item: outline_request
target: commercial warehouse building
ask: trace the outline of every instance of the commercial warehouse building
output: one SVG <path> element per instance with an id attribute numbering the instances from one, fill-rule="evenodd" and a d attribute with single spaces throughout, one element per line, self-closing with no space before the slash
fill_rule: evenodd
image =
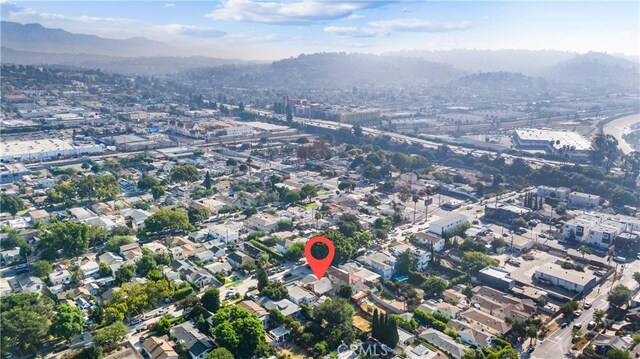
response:
<path id="1" fill-rule="evenodd" d="M 58 139 L 41 139 L 37 140 L 17 141 L 2 142 L 0 153 L 0 161 L 5 163 L 15 161 L 25 162 L 49 160 L 57 158 L 98 154 L 103 152 L 103 147 L 95 144 L 78 145 L 74 145 L 66 141 Z"/>

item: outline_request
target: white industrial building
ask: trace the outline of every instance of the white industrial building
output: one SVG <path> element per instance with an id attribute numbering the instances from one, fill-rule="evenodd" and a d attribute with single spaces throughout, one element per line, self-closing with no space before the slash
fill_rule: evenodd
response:
<path id="1" fill-rule="evenodd" d="M 563 288 L 570 291 L 579 292 L 594 286 L 597 278 L 591 273 L 581 272 L 574 270 L 565 269 L 556 264 L 549 263 L 537 268 L 534 275 L 536 279 L 547 281 L 551 283 L 552 285 Z"/>
<path id="2" fill-rule="evenodd" d="M 434 221 L 430 223 L 430 227 L 429 230 L 430 232 L 441 236 L 461 226 L 469 223 L 467 216 L 459 213 L 453 213 Z"/>
<path id="3" fill-rule="evenodd" d="M 573 208 L 595 208 L 599 206 L 600 202 L 600 196 L 595 195 L 581 192 L 571 192 L 568 197 L 568 207 Z"/>
<path id="4" fill-rule="evenodd" d="M 103 153 L 103 147 L 95 144 L 78 145 L 74 145 L 66 141 L 58 139 L 40 139 L 38 140 L 15 141 L 1 142 L 0 161 L 4 162 L 19 161 L 40 161 L 49 160 L 66 157 L 81 156 Z"/>
<path id="5" fill-rule="evenodd" d="M 542 149 L 547 150 L 555 154 L 566 154 L 571 157 L 586 157 L 590 154 L 591 145 L 590 141 L 581 135 L 575 132 L 554 130 L 550 129 L 518 129 L 514 131 L 514 140 L 519 147 L 527 148 Z"/>
<path id="6" fill-rule="evenodd" d="M 543 186 L 539 186 L 536 193 L 540 197 L 554 197 L 560 200 L 565 200 L 568 196 L 570 192 L 571 192 L 569 188 L 563 187 L 555 187 Z"/>

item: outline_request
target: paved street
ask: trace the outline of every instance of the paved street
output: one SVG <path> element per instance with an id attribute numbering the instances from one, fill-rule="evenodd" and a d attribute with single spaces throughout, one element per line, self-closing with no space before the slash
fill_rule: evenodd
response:
<path id="1" fill-rule="evenodd" d="M 608 308 L 607 295 L 612 286 L 611 280 L 605 282 L 600 286 L 595 288 L 587 297 L 585 302 L 591 302 L 592 306 L 589 310 L 584 310 L 581 316 L 573 321 L 564 329 L 561 328 L 552 333 L 540 343 L 533 353 L 531 357 L 535 359 L 542 359 L 559 358 L 561 354 L 567 357 L 573 357 L 575 353 L 571 353 L 572 326 L 577 323 L 582 324 L 582 331 L 585 332 L 588 323 L 593 320 L 593 314 L 596 309 L 606 310 Z M 613 286 L 621 284 L 631 288 L 634 292 L 638 290 L 638 284 L 633 278 L 633 272 L 640 272 L 640 259 L 626 265 L 621 279 L 616 281 Z"/>

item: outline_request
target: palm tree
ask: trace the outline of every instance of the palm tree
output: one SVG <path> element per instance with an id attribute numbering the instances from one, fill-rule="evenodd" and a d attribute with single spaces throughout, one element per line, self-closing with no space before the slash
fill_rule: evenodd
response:
<path id="1" fill-rule="evenodd" d="M 412 197 L 412 199 L 414 203 L 413 223 L 415 224 L 416 220 L 416 216 L 417 204 L 420 198 L 419 196 L 414 194 Z"/>
<path id="2" fill-rule="evenodd" d="M 594 312 L 593 316 L 594 320 L 598 326 L 600 326 L 604 317 L 606 313 L 605 311 L 600 309 L 596 309 Z"/>

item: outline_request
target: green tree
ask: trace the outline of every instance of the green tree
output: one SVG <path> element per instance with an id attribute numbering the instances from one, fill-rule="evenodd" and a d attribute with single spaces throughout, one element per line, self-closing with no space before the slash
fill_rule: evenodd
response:
<path id="1" fill-rule="evenodd" d="M 188 217 L 189 221 L 191 224 L 195 224 L 206 220 L 211 216 L 211 212 L 205 208 L 190 206 L 188 210 Z"/>
<path id="2" fill-rule="evenodd" d="M 161 209 L 145 219 L 145 231 L 149 233 L 156 233 L 166 231 L 174 232 L 175 231 L 185 231 L 192 230 L 193 226 L 190 224 L 187 212 L 181 210 Z"/>
<path id="3" fill-rule="evenodd" d="M 139 189 L 144 190 L 149 190 L 155 186 L 159 185 L 161 181 L 154 177 L 150 176 L 144 176 L 143 178 L 138 181 L 137 185 Z"/>
<path id="4" fill-rule="evenodd" d="M 94 343 L 99 346 L 106 347 L 122 342 L 126 337 L 128 330 L 126 325 L 120 321 L 118 321 L 103 328 L 97 331 L 93 339 Z"/>
<path id="5" fill-rule="evenodd" d="M 172 317 L 169 315 L 163 315 L 157 322 L 155 328 L 154 326 L 154 331 L 157 336 L 168 335 L 170 331 L 170 329 L 172 325 Z"/>
<path id="6" fill-rule="evenodd" d="M 51 260 L 59 257 L 59 251 L 61 251 L 63 256 L 67 258 L 72 258 L 87 253 L 89 241 L 88 235 L 89 229 L 88 225 L 72 222 L 61 222 L 55 220 L 40 230 L 39 234 L 40 240 L 38 244 L 41 254 L 41 259 Z"/>
<path id="7" fill-rule="evenodd" d="M 292 204 L 298 202 L 300 199 L 300 195 L 298 191 L 286 189 L 284 191 L 283 199 L 286 204 Z"/>
<path id="8" fill-rule="evenodd" d="M 609 293 L 607 299 L 612 306 L 619 307 L 629 302 L 631 298 L 631 290 L 627 287 L 623 285 L 618 285 L 612 289 Z"/>
<path id="9" fill-rule="evenodd" d="M 291 220 L 287 219 L 283 219 L 277 222 L 277 227 L 278 231 L 291 231 L 293 227 L 293 224 Z"/>
<path id="10" fill-rule="evenodd" d="M 341 285 L 338 291 L 338 296 L 343 297 L 341 298 L 349 299 L 353 294 L 353 290 L 351 286 L 347 285 Z"/>
<path id="11" fill-rule="evenodd" d="M 435 297 L 440 295 L 446 290 L 448 286 L 448 282 L 444 279 L 439 277 L 433 276 L 429 276 L 425 281 L 422 286 L 423 289 L 426 296 L 431 297 Z"/>
<path id="12" fill-rule="evenodd" d="M 263 288 L 260 292 L 264 295 L 268 297 L 273 300 L 279 300 L 284 299 L 288 297 L 288 291 L 285 285 L 280 281 L 270 281 L 267 286 Z"/>
<path id="13" fill-rule="evenodd" d="M 106 277 L 113 275 L 111 268 L 105 262 L 101 261 L 99 263 L 99 270 L 98 272 L 101 278 Z"/>
<path id="14" fill-rule="evenodd" d="M 625 350 L 613 348 L 610 348 L 606 353 L 606 358 L 609 359 L 631 359 L 631 357 L 630 352 Z"/>
<path id="15" fill-rule="evenodd" d="M 305 244 L 301 242 L 296 242 L 288 248 L 284 254 L 285 258 L 286 258 L 291 261 L 296 261 L 303 257 L 305 248 Z"/>
<path id="16" fill-rule="evenodd" d="M 484 268 L 491 265 L 498 265 L 499 261 L 481 252 L 467 252 L 463 254 L 462 263 L 464 267 L 471 272 L 475 273 Z"/>
<path id="17" fill-rule="evenodd" d="M 152 197 L 153 195 L 154 200 L 157 200 L 165 194 L 165 190 L 163 186 L 159 185 L 155 186 L 154 185 L 151 189 Z"/>
<path id="18" fill-rule="evenodd" d="M 594 321 L 595 321 L 597 325 L 603 324 L 602 323 L 602 321 L 606 313 L 605 311 L 600 309 L 596 309 L 593 314 Z"/>
<path id="19" fill-rule="evenodd" d="M 0 195 L 0 208 L 1 212 L 9 213 L 14 216 L 20 211 L 24 208 L 24 204 L 22 200 L 16 196 L 12 195 Z"/>
<path id="20" fill-rule="evenodd" d="M 408 275 L 415 270 L 415 259 L 413 254 L 409 249 L 399 254 L 397 258 L 395 266 L 396 272 L 400 275 Z"/>
<path id="21" fill-rule="evenodd" d="M 156 263 L 152 256 L 148 254 L 144 254 L 136 263 L 136 273 L 142 277 L 147 276 L 148 273 L 156 268 Z"/>
<path id="22" fill-rule="evenodd" d="M 49 297 L 28 293 L 12 293 L 5 296 L 0 297 L 0 321 L 2 325 L 1 343 L 3 352 L 21 353 L 22 354 L 31 353 L 38 349 L 47 336 L 50 325 L 50 320 L 53 316 L 53 302 Z"/>
<path id="23" fill-rule="evenodd" d="M 43 279 L 48 277 L 48 276 L 53 270 L 51 263 L 45 260 L 40 260 L 32 264 L 32 274 L 37 277 Z"/>
<path id="24" fill-rule="evenodd" d="M 127 263 L 118 268 L 118 269 L 115 274 L 115 279 L 118 284 L 122 284 L 130 282 L 135 276 L 136 270 L 137 269 L 135 264 L 131 263 Z"/>
<path id="25" fill-rule="evenodd" d="M 212 181 L 211 176 L 209 171 L 207 171 L 205 176 L 205 180 L 203 182 L 203 186 L 208 190 L 210 190 L 212 187 Z"/>
<path id="26" fill-rule="evenodd" d="M 323 336 L 329 346 L 330 350 L 337 348 L 341 343 L 348 344 L 352 343 L 355 339 L 355 333 L 353 329 L 353 322 L 354 310 L 352 305 L 346 300 L 342 298 L 330 298 L 315 308 L 314 313 L 314 318 L 317 323 L 324 323 Z"/>
<path id="27" fill-rule="evenodd" d="M 81 333 L 84 322 L 84 315 L 81 309 L 78 307 L 67 304 L 60 304 L 57 308 L 57 312 L 52 322 L 50 329 L 50 333 L 55 336 L 63 338 L 66 340 L 70 340 L 77 335 Z"/>
<path id="28" fill-rule="evenodd" d="M 120 247 L 120 246 L 132 243 L 134 240 L 134 238 L 130 236 L 120 235 L 115 235 L 108 239 L 105 244 L 105 247 L 108 251 L 113 252 L 118 252 Z"/>
<path id="29" fill-rule="evenodd" d="M 205 308 L 209 311 L 214 313 L 217 312 L 220 307 L 220 293 L 218 289 L 214 288 L 210 288 L 202 295 L 201 302 Z"/>
<path id="30" fill-rule="evenodd" d="M 578 303 L 575 301 L 568 301 L 570 302 L 563 303 L 559 308 L 559 312 L 565 316 L 566 317 L 573 315 L 573 314 L 578 308 Z"/>
<path id="31" fill-rule="evenodd" d="M 314 185 L 309 184 L 305 184 L 301 189 L 300 194 L 300 198 L 303 199 L 311 199 L 317 196 L 318 190 Z"/>
<path id="32" fill-rule="evenodd" d="M 171 177 L 172 181 L 177 182 L 194 182 L 199 180 L 200 178 L 198 171 L 196 167 L 192 165 L 178 165 L 171 169 Z"/>
<path id="33" fill-rule="evenodd" d="M 215 338 L 217 343 L 231 352 L 236 357 L 248 357 L 264 355 L 268 350 L 265 339 L 265 334 L 262 322 L 253 314 L 247 310 L 238 306 L 230 305 L 222 308 L 211 317 L 212 324 L 210 331 Z"/>
<path id="34" fill-rule="evenodd" d="M 234 359 L 233 355 L 230 351 L 223 347 L 221 347 L 215 349 L 208 353 L 205 359 Z"/>

